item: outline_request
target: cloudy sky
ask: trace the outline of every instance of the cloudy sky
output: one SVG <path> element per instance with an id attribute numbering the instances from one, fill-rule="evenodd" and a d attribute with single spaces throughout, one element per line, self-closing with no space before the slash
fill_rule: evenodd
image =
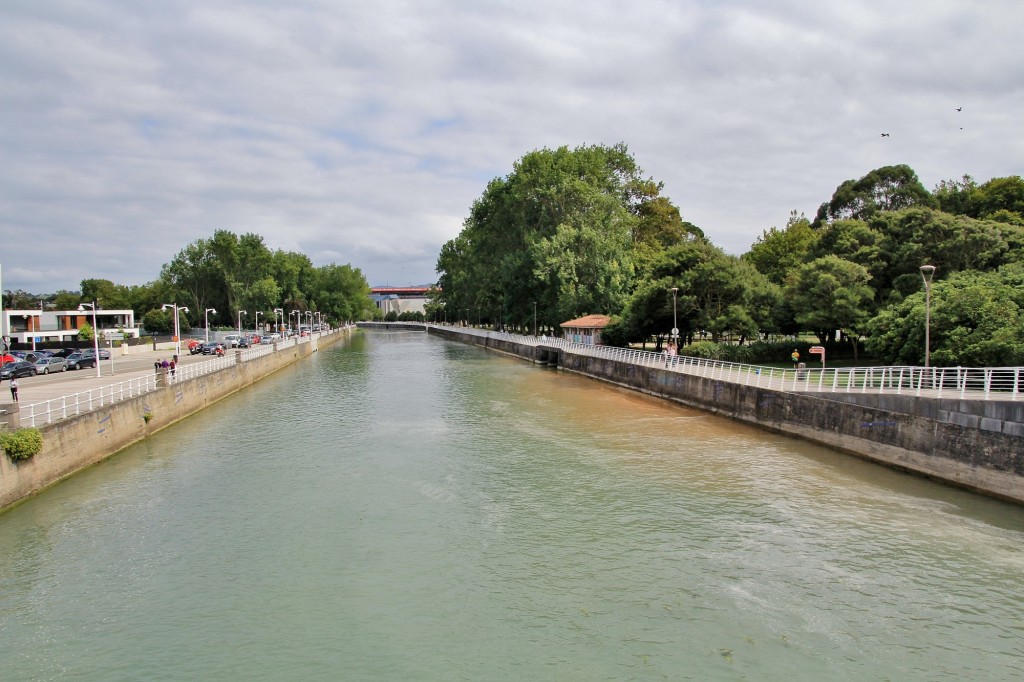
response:
<path id="1" fill-rule="evenodd" d="M 719 246 L 734 254 L 745 252 L 767 227 L 784 226 L 792 209 L 812 215 L 841 182 L 887 164 L 908 163 L 927 187 L 968 173 L 978 180 L 1024 174 L 1024 15 L 1011 0 L 800 1 L 796 0 L 511 0 L 247 0 L 0 0 L 0 260 L 3 288 L 42 293 L 79 288 L 82 278 L 101 277 L 123 285 L 150 282 L 179 249 L 220 229 L 261 234 L 269 248 L 305 252 L 316 265 L 348 263 L 361 269 L 373 286 L 431 283 L 440 246 L 458 233 L 469 208 L 491 178 L 507 175 L 517 159 L 533 149 L 625 142 L 646 174 L 664 183 L 664 193 Z"/>

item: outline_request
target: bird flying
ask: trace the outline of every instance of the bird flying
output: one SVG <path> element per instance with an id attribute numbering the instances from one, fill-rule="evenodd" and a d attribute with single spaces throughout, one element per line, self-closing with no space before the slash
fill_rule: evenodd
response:
<path id="1" fill-rule="evenodd" d="M 888 137 L 891 135 L 888 133 L 881 133 L 881 137 Z"/>

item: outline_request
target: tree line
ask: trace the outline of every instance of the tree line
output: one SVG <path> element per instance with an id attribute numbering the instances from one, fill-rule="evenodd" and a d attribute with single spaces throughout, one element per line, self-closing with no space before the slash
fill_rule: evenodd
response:
<path id="1" fill-rule="evenodd" d="M 712 345 L 723 356 L 774 338 L 795 338 L 807 333 L 826 344 L 841 339 L 855 358 L 859 348 L 885 364 L 924 364 L 926 291 L 921 265 L 935 265 L 929 296 L 931 362 L 936 365 L 1024 365 L 1024 182 L 1020 177 L 997 178 L 980 184 L 968 176 L 943 182 L 929 192 L 908 165 L 887 166 L 840 184 L 811 220 L 794 210 L 785 226 L 766 229 L 746 253 L 734 257 L 710 242 L 699 228 L 684 220 L 654 179 L 646 178 L 624 145 L 533 150 L 515 163 L 510 175 L 492 180 L 472 206 L 459 235 L 443 245 L 437 263 L 438 291 L 429 315 L 525 330 L 556 328 L 560 322 L 593 313 L 613 315 L 603 339 L 615 345 L 652 341 L 660 347 L 676 323 L 683 343 Z"/>
<path id="2" fill-rule="evenodd" d="M 171 333 L 174 327 L 173 310 L 162 307 L 169 303 L 189 309 L 181 314 L 181 326 L 203 326 L 207 317 L 205 311 L 212 308 L 209 317 L 211 326 L 235 327 L 241 318 L 243 328 L 254 328 L 257 311 L 261 322 L 274 322 L 274 309 L 320 312 L 325 320 L 335 323 L 372 316 L 376 309 L 370 297 L 370 288 L 361 271 L 349 265 L 314 266 L 306 255 L 292 251 L 270 250 L 259 235 L 249 233 L 238 235 L 226 230 L 218 230 L 210 237 L 190 243 L 163 266 L 157 279 L 144 285 L 121 285 L 105 279 L 86 279 L 81 282 L 81 292 L 63 290 L 40 297 L 20 290 L 5 293 L 7 308 L 37 308 L 42 304 L 56 310 L 73 310 L 82 302 L 96 302 L 100 309 L 131 309 L 149 333 Z"/>

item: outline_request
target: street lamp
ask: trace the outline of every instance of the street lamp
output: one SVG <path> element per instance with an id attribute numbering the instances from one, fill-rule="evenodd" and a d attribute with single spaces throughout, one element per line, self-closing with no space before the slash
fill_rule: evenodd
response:
<path id="1" fill-rule="evenodd" d="M 162 310 L 166 310 L 170 308 L 174 309 L 174 329 L 175 351 L 175 360 L 179 354 L 180 356 L 180 331 L 179 316 L 182 311 L 187 312 L 189 311 L 188 307 L 180 307 L 175 303 L 162 305 Z"/>
<path id="2" fill-rule="evenodd" d="M 677 339 L 679 332 L 677 321 L 677 297 L 678 287 L 672 287 L 671 289 L 673 297 L 673 327 L 671 331 L 671 337 L 674 344 L 678 347 Z"/>
<path id="3" fill-rule="evenodd" d="M 308 330 L 311 337 L 312 334 L 312 328 L 313 312 L 307 309 L 306 315 Z"/>
<path id="4" fill-rule="evenodd" d="M 254 336 L 260 336 L 259 329 L 259 324 L 258 319 L 261 313 L 259 310 L 254 313 Z"/>
<path id="5" fill-rule="evenodd" d="M 216 309 L 212 308 L 207 308 L 204 313 L 205 335 L 205 342 L 209 344 L 209 313 L 212 312 L 216 315 Z"/>
<path id="6" fill-rule="evenodd" d="M 78 307 L 78 311 L 84 311 L 86 307 L 92 309 L 94 345 L 94 357 L 96 365 L 96 374 L 97 378 L 101 378 L 100 359 L 98 349 L 98 332 L 96 316 L 96 309 L 97 305 L 95 301 L 91 303 L 81 303 Z"/>
<path id="7" fill-rule="evenodd" d="M 247 311 L 243 310 L 238 310 L 238 335 L 240 338 L 241 341 L 242 332 L 241 319 L 242 313 L 247 315 Z"/>
<path id="8" fill-rule="evenodd" d="M 929 367 L 930 359 L 930 290 L 931 282 L 937 266 L 926 264 L 919 267 L 924 282 L 926 294 L 926 310 L 925 333 L 925 361 L 924 365 L 926 369 Z"/>
<path id="9" fill-rule="evenodd" d="M 534 325 L 533 336 L 536 337 L 537 327 L 537 302 L 535 301 L 533 302 L 534 312 Z"/>
<path id="10" fill-rule="evenodd" d="M 275 322 L 276 332 L 281 332 L 281 323 L 278 322 L 278 314 L 282 322 L 284 318 L 284 312 L 282 308 L 274 308 L 275 318 Z"/>

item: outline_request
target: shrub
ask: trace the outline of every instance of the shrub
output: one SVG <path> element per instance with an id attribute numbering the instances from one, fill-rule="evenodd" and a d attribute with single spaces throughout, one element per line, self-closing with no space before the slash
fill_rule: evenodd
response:
<path id="1" fill-rule="evenodd" d="M 10 433 L 0 434 L 0 445 L 12 460 L 22 460 L 27 459 L 38 453 L 42 447 L 42 432 L 35 428 L 23 428 Z"/>

